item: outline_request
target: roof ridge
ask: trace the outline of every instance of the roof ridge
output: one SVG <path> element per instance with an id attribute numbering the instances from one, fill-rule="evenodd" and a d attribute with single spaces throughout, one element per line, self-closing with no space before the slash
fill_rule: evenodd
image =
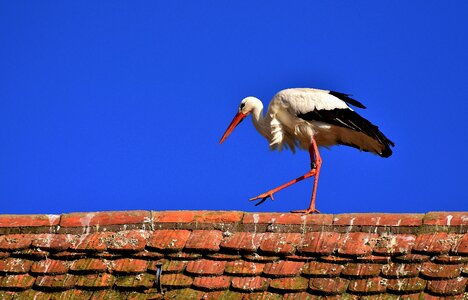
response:
<path id="1" fill-rule="evenodd" d="M 440 232 L 463 233 L 468 232 L 468 212 L 429 212 L 424 214 L 416 213 L 359 213 L 303 215 L 295 213 L 263 212 L 257 213 L 237 211 L 215 211 L 203 210 L 199 211 L 187 210 L 165 211 L 141 210 L 131 210 L 127 211 L 106 211 L 57 214 L 0 214 L 0 234 L 23 233 L 69 233 L 96 232 L 106 230 L 120 230 L 141 229 L 145 230 L 166 229 L 204 229 L 208 230 L 213 229 L 243 231 L 270 232 L 303 232 L 329 230 L 339 232 L 357 232 L 394 233 L 421 233 Z"/>

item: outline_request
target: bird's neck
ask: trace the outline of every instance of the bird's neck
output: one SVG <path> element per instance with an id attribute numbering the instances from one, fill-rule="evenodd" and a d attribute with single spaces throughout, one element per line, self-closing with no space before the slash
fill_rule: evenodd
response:
<path id="1" fill-rule="evenodd" d="M 265 138 L 269 139 L 271 138 L 270 129 L 270 124 L 269 116 L 264 116 L 263 113 L 263 104 L 259 103 L 261 104 L 257 106 L 253 109 L 252 114 L 252 120 L 254 125 L 258 132 L 264 136 Z"/>

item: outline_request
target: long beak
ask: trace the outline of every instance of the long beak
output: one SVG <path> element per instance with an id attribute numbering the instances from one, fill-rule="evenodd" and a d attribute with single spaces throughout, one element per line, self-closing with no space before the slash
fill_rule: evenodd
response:
<path id="1" fill-rule="evenodd" d="M 224 141 L 230 134 L 238 124 L 240 124 L 243 119 L 248 116 L 248 114 L 244 114 L 240 112 L 238 112 L 233 119 L 223 135 L 219 142 L 219 144 L 222 144 Z"/>

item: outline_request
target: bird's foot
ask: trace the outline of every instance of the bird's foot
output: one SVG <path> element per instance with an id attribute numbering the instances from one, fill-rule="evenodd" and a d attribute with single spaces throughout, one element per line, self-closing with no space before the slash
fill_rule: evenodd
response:
<path id="1" fill-rule="evenodd" d="M 315 209 L 308 208 L 310 209 L 300 210 L 294 210 L 290 212 L 293 213 L 298 213 L 307 214 L 316 213 L 320 214 L 320 211 L 314 208 Z"/>
<path id="2" fill-rule="evenodd" d="M 267 200 L 269 198 L 271 198 L 271 200 L 274 200 L 273 193 L 274 192 L 267 192 L 262 194 L 261 194 L 255 197 L 249 199 L 249 201 L 255 201 L 260 200 L 259 202 L 254 205 L 257 206 L 261 204 Z"/>

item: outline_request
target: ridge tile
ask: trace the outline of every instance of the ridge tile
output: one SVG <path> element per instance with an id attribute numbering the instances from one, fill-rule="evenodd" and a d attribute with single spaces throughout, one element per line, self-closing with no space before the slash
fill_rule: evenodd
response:
<path id="1" fill-rule="evenodd" d="M 187 272 L 192 274 L 209 275 L 219 275 L 223 274 L 225 268 L 227 263 L 226 261 L 217 261 L 204 259 L 200 259 L 202 260 L 190 261 L 187 265 L 186 270 Z"/>
<path id="2" fill-rule="evenodd" d="M 265 233 L 262 241 L 260 244 L 260 251 L 271 254 L 292 254 L 301 240 L 301 233 Z"/>
<path id="3" fill-rule="evenodd" d="M 311 278 L 309 281 L 309 287 L 312 291 L 327 294 L 327 295 L 334 294 L 343 294 L 348 288 L 349 280 L 343 278 L 337 277 L 332 278 Z"/>
<path id="4" fill-rule="evenodd" d="M 64 261 L 51 259 L 45 259 L 47 260 L 35 261 L 31 268 L 31 273 L 42 274 L 52 275 L 65 274 L 68 272 L 69 266 L 68 268 L 68 263 Z"/>
<path id="5" fill-rule="evenodd" d="M 265 291 L 268 287 L 269 283 L 269 279 L 263 277 L 257 276 L 255 277 L 233 277 L 232 280 L 232 286 L 235 290 L 246 291 L 244 292 Z"/>
<path id="6" fill-rule="evenodd" d="M 213 291 L 216 290 L 224 290 L 229 288 L 230 284 L 230 277 L 226 276 L 217 276 L 213 277 L 209 276 L 211 277 L 196 277 L 193 282 L 193 286 L 205 290 Z"/>
<path id="7" fill-rule="evenodd" d="M 159 251 L 179 251 L 183 249 L 190 235 L 190 231 L 186 230 L 157 230 L 153 232 L 153 235 L 148 244 L 148 248 L 153 248 Z"/>
<path id="8" fill-rule="evenodd" d="M 451 296 L 461 294 L 465 291 L 468 282 L 468 278 L 464 277 L 458 277 L 453 279 L 445 280 L 429 280 L 427 284 L 427 290 L 437 295 L 444 296 Z"/>
<path id="9" fill-rule="evenodd" d="M 117 273 L 124 273 L 133 274 L 142 273 L 146 271 L 148 266 L 148 261 L 139 259 L 126 258 L 122 258 L 116 260 L 112 262 L 112 270 Z"/>
<path id="10" fill-rule="evenodd" d="M 12 257 L 1 260 L 0 261 L 0 273 L 16 274 L 27 273 L 29 272 L 33 263 L 32 261 L 23 259 L 21 258 L 10 258 Z"/>
<path id="11" fill-rule="evenodd" d="M 298 247 L 298 252 L 313 255 L 326 255 L 331 254 L 337 249 L 341 234 L 334 232 L 309 232 L 304 234 L 303 242 Z"/>
<path id="12" fill-rule="evenodd" d="M 245 261 L 241 260 L 237 260 L 239 261 L 233 261 L 227 262 L 224 272 L 231 275 L 244 276 L 251 276 L 260 275 L 263 271 L 265 264 Z"/>
<path id="13" fill-rule="evenodd" d="M 202 251 L 215 252 L 219 251 L 220 247 L 219 246 L 223 237 L 222 232 L 218 230 L 195 230 L 191 232 L 191 233 L 185 245 L 185 249 L 189 250 Z"/>
<path id="14" fill-rule="evenodd" d="M 263 233 L 240 232 L 236 232 L 230 236 L 223 239 L 220 244 L 220 247 L 223 248 L 234 251 L 240 251 L 255 252 L 259 247 L 264 235 Z"/>
<path id="15" fill-rule="evenodd" d="M 271 289 L 280 291 L 281 293 L 288 292 L 298 292 L 305 291 L 308 287 L 309 280 L 303 277 L 291 277 L 289 278 L 280 278 L 272 279 L 270 282 L 270 287 Z"/>
<path id="16" fill-rule="evenodd" d="M 266 264 L 263 270 L 263 273 L 268 276 L 273 277 L 293 277 L 299 274 L 301 270 L 305 263 L 304 262 L 292 261 L 278 261 L 280 262 L 268 263 Z"/>

